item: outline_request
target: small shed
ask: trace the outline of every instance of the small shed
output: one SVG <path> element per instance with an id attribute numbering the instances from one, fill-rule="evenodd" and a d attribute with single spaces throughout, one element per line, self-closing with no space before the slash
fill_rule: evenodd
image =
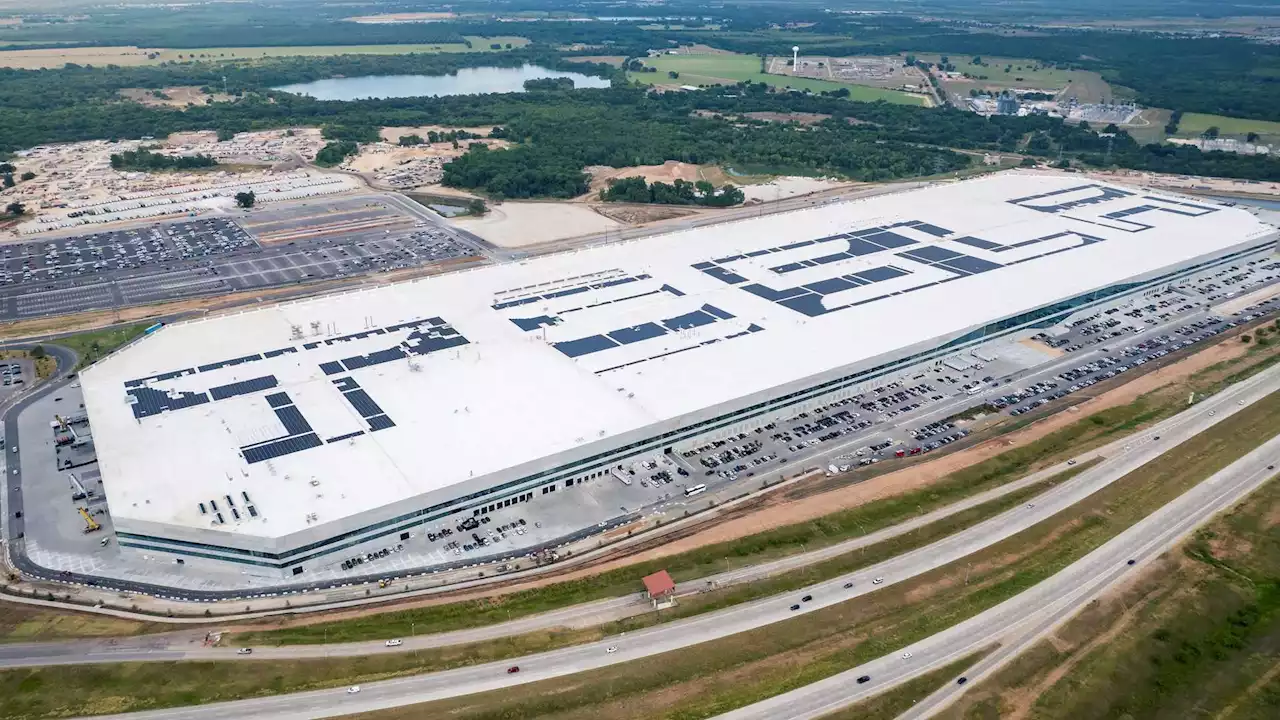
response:
<path id="1" fill-rule="evenodd" d="M 651 600 L 655 607 L 660 604 L 670 604 L 675 590 L 675 583 L 666 570 L 662 570 L 642 578 L 647 597 Z"/>

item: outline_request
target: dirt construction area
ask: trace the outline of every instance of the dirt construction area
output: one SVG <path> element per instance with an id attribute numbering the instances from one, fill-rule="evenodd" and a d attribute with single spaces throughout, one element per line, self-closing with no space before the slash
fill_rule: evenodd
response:
<path id="1" fill-rule="evenodd" d="M 1243 357 L 1250 346 L 1233 339 L 1227 339 L 1194 355 L 1138 377 L 1063 412 L 1057 413 L 1018 430 L 911 467 L 877 476 L 857 484 L 817 493 L 797 500 L 789 500 L 780 494 L 766 497 L 766 505 L 757 512 L 730 520 L 638 553 L 578 570 L 491 590 L 417 599 L 411 602 L 390 604 L 380 608 L 368 608 L 280 620 L 244 629 L 261 630 L 269 628 L 325 622 L 391 610 L 399 610 L 501 595 L 581 578 L 794 524 L 810 521 L 843 510 L 926 487 L 950 474 L 974 465 L 1015 447 L 1026 445 L 1079 420 L 1105 410 L 1125 405 L 1152 391 L 1175 386 L 1208 367 Z"/>

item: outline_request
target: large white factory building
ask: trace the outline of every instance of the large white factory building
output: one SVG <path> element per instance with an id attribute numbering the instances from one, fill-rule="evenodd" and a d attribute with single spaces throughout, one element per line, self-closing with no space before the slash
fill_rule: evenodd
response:
<path id="1" fill-rule="evenodd" d="M 82 382 L 118 543 L 126 549 L 192 563 L 217 562 L 292 578 L 441 518 L 468 517 L 514 503 L 556 503 L 572 484 L 598 482 L 626 458 L 684 448 L 733 428 L 752 427 L 991 338 L 1036 332 L 1092 307 L 1160 287 L 1275 242 L 1274 230 L 1244 210 L 1071 176 L 1018 172 L 733 222 L 167 326 L 82 372 Z"/>

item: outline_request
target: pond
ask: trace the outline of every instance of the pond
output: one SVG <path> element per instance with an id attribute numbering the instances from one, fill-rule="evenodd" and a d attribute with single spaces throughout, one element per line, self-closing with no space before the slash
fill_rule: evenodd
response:
<path id="1" fill-rule="evenodd" d="M 577 88 L 606 88 L 610 86 L 610 80 L 578 73 L 558 71 L 535 65 L 524 65 L 520 67 L 490 67 L 464 68 L 451 75 L 382 75 L 325 79 L 276 87 L 276 90 L 309 96 L 321 100 L 350 101 L 364 99 L 371 99 L 523 92 L 525 80 L 552 78 L 571 78 Z"/>

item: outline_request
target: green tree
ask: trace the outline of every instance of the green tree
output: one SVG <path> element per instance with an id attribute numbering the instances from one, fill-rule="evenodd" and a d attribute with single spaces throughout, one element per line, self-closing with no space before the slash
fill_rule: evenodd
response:
<path id="1" fill-rule="evenodd" d="M 31 351 L 31 356 L 35 359 L 40 359 L 46 357 L 46 352 L 42 345 L 35 345 Z"/>
<path id="2" fill-rule="evenodd" d="M 1248 143 L 1255 144 L 1259 141 L 1260 137 L 1258 133 L 1251 131 L 1247 133 L 1246 140 Z"/>
<path id="3" fill-rule="evenodd" d="M 238 207 L 245 209 L 252 208 L 256 202 L 256 194 L 252 191 L 245 192 L 238 192 L 235 196 L 235 201 Z"/>
<path id="4" fill-rule="evenodd" d="M 15 183 L 12 173 L 5 173 L 3 176 L 3 188 L 10 188 L 14 187 Z"/>
<path id="5" fill-rule="evenodd" d="M 475 216 L 482 216 L 488 212 L 487 206 L 483 199 L 477 198 L 473 198 L 468 203 L 466 207 L 469 214 Z"/>
<path id="6" fill-rule="evenodd" d="M 1202 134 L 1202 138 L 1207 139 L 1217 139 L 1220 134 L 1220 128 L 1217 126 L 1209 126 Z"/>
<path id="7" fill-rule="evenodd" d="M 16 216 L 21 216 L 25 214 L 25 206 L 19 202 L 11 202 L 6 208 L 7 215 Z"/>

